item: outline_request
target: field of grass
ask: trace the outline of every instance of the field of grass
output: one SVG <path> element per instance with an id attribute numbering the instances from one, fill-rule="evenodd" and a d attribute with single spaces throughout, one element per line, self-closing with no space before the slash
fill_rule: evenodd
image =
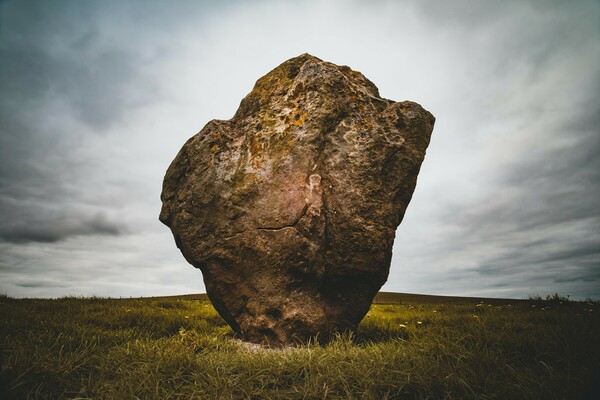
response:
<path id="1" fill-rule="evenodd" d="M 32 399 L 40 398 L 91 399 L 474 399 L 583 399 L 600 371 L 600 305 L 596 302 L 571 302 L 558 298 L 547 300 L 479 302 L 458 299 L 409 297 L 400 304 L 374 304 L 355 334 L 342 334 L 326 346 L 314 345 L 283 349 L 262 349 L 237 341 L 208 301 L 192 297 L 140 299 L 65 298 L 55 300 L 13 299 L 3 296 L 0 300 L 0 357 L 1 398 Z"/>

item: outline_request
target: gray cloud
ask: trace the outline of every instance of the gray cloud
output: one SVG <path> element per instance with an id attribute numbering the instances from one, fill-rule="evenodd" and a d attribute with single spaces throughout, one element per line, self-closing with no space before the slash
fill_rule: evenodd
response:
<path id="1" fill-rule="evenodd" d="M 68 285 L 45 281 L 26 281 L 24 282 L 19 282 L 15 283 L 16 286 L 24 288 L 46 288 L 50 287 L 55 288 L 60 288 L 60 289 L 69 287 Z"/>

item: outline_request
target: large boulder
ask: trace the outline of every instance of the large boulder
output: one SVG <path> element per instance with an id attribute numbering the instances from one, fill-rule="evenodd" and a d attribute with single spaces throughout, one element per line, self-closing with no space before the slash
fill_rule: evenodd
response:
<path id="1" fill-rule="evenodd" d="M 332 332 L 354 329 L 367 312 L 374 296 L 387 279 L 396 229 L 402 220 L 413 192 L 435 120 L 430 113 L 414 102 L 396 102 L 381 98 L 375 85 L 357 71 L 304 54 L 285 62 L 258 80 L 231 120 L 212 120 L 197 134 L 187 141 L 168 169 L 164 180 L 160 220 L 171 228 L 176 243 L 189 263 L 202 271 L 207 293 L 217 311 L 243 340 L 282 345 L 303 342 L 311 338 L 327 339 Z"/>

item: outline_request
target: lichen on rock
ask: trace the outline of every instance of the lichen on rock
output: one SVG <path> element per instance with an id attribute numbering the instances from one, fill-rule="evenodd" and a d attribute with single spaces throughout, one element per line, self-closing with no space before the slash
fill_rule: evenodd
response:
<path id="1" fill-rule="evenodd" d="M 280 345 L 300 343 L 315 337 L 325 340 L 334 332 L 354 329 L 367 312 L 374 296 L 387 279 L 395 233 L 411 198 L 435 121 L 432 115 L 414 102 L 396 102 L 381 98 L 375 85 L 357 71 L 304 54 L 285 62 L 257 81 L 255 87 L 243 100 L 233 118 L 227 121 L 212 120 L 197 134 L 187 141 L 168 169 L 164 180 L 160 220 L 171 228 L 177 245 L 188 262 L 202 271 L 208 296 L 219 313 L 243 340 Z"/>

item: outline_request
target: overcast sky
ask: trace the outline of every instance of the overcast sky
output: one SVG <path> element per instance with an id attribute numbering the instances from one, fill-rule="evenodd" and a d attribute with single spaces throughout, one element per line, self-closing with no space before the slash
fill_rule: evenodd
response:
<path id="1" fill-rule="evenodd" d="M 158 221 L 162 180 L 167 167 L 185 141 L 212 119 L 230 119 L 257 79 L 287 59 L 305 53 L 358 70 L 376 84 L 384 98 L 416 101 L 438 118 L 412 202 L 397 233 L 390 276 L 383 290 L 415 293 L 520 298 L 557 293 L 575 298 L 600 298 L 600 5 L 598 1 L 224 1 L 0 1 L 0 292 L 17 297 L 53 297 L 69 295 L 146 296 L 204 292 L 201 272 L 188 265 L 175 245 L 169 229 Z"/>

